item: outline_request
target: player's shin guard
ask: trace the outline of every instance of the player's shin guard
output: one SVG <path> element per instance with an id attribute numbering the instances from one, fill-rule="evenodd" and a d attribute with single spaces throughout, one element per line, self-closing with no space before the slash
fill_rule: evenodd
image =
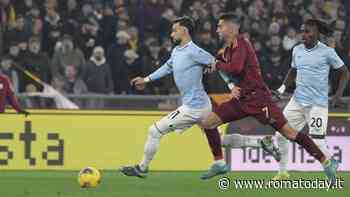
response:
<path id="1" fill-rule="evenodd" d="M 223 146 L 226 147 L 234 148 L 251 147 L 259 147 L 261 146 L 258 141 L 258 138 L 249 136 L 245 136 L 240 134 L 232 134 L 228 135 L 225 135 L 223 138 Z"/>
<path id="2" fill-rule="evenodd" d="M 326 159 L 326 157 L 322 152 L 320 149 L 309 136 L 301 132 L 299 132 L 296 137 L 295 140 L 295 142 L 302 146 L 308 153 L 314 157 L 322 164 L 323 164 Z"/>
<path id="3" fill-rule="evenodd" d="M 285 172 L 287 171 L 288 159 L 289 147 L 289 143 L 288 139 L 283 136 L 279 133 L 277 133 L 276 136 L 278 147 L 281 154 L 281 159 L 279 163 L 279 171 L 281 172 Z"/>
<path id="4" fill-rule="evenodd" d="M 149 130 L 149 132 L 147 140 L 144 147 L 144 156 L 143 160 L 140 164 L 140 168 L 144 171 L 147 170 L 150 163 L 154 157 L 159 148 L 160 142 L 162 135 L 158 130 L 155 125 L 152 125 Z"/>
<path id="5" fill-rule="evenodd" d="M 208 142 L 208 143 L 210 147 L 215 160 L 222 160 L 223 158 L 223 153 L 221 145 L 221 141 L 220 134 L 217 128 L 213 129 L 204 129 L 204 131 L 206 135 Z"/>

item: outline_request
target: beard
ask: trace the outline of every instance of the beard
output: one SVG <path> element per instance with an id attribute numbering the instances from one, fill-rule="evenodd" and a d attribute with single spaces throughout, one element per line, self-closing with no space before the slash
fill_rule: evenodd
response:
<path id="1" fill-rule="evenodd" d="M 172 42 L 175 46 L 180 44 L 181 42 L 181 40 L 178 40 L 172 39 Z"/>

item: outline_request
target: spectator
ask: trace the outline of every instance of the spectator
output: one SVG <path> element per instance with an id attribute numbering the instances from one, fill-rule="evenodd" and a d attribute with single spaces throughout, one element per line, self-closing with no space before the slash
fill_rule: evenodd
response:
<path id="1" fill-rule="evenodd" d="M 85 23 L 81 26 L 81 30 L 80 33 L 77 37 L 76 39 L 79 47 L 82 51 L 85 56 L 86 60 L 87 59 L 91 56 L 92 52 L 93 49 L 96 45 L 101 44 L 99 40 L 98 33 L 98 29 L 99 27 L 95 25 L 87 23 Z"/>
<path id="2" fill-rule="evenodd" d="M 88 23 L 93 25 L 98 26 L 98 20 L 96 16 L 94 14 L 94 9 L 92 5 L 93 4 L 87 3 L 85 3 L 82 7 L 82 14 L 79 20 L 81 22 L 86 22 L 84 23 L 88 22 Z"/>
<path id="3" fill-rule="evenodd" d="M 45 52 L 46 50 L 50 56 L 52 56 L 54 52 L 54 47 L 59 39 L 63 34 L 63 23 L 59 14 L 53 7 L 54 6 L 50 4 L 55 4 L 53 3 L 49 3 L 50 6 L 48 7 L 46 11 L 46 15 L 44 18 L 43 29 L 42 46 Z M 47 1 L 50 2 L 52 1 Z"/>
<path id="4" fill-rule="evenodd" d="M 141 75 L 142 73 L 142 68 L 141 63 L 139 60 L 139 56 L 134 50 L 128 49 L 130 50 L 126 50 L 124 54 L 125 60 L 124 64 L 123 66 L 127 68 L 128 72 L 128 81 L 130 81 L 134 78 Z M 126 89 L 128 90 L 127 93 L 130 94 L 139 94 L 143 92 L 144 91 L 139 91 L 134 88 L 136 87 L 131 87 L 129 83 L 128 85 L 130 87 Z"/>
<path id="5" fill-rule="evenodd" d="M 67 31 L 63 33 L 66 33 L 72 35 L 74 35 L 78 30 L 79 32 L 79 27 L 82 25 L 80 24 L 79 23 L 80 12 L 79 7 L 80 7 L 77 1 L 78 0 L 67 0 L 66 3 L 66 5 L 67 9 L 62 14 L 65 22 L 64 23 L 64 29 L 68 30 Z"/>
<path id="6" fill-rule="evenodd" d="M 40 37 L 43 35 L 41 35 L 43 27 L 43 22 L 41 18 L 40 17 L 40 11 L 39 7 L 35 6 L 32 6 L 27 14 L 25 18 L 25 23 L 24 21 L 26 32 L 30 32 L 31 35 Z"/>
<path id="7" fill-rule="evenodd" d="M 76 19 L 79 17 L 80 13 L 79 7 L 80 7 L 77 1 L 78 0 L 69 0 L 65 1 L 67 2 L 67 9 L 65 15 L 65 19 L 68 20 L 72 20 L 74 21 L 70 21 L 75 24 L 76 23 L 77 23 Z"/>
<path id="8" fill-rule="evenodd" d="M 24 54 L 23 61 L 23 67 L 29 71 L 30 72 L 37 76 L 43 81 L 47 83 L 50 83 L 51 76 L 51 62 L 47 54 L 46 53 L 41 51 L 41 44 L 40 39 L 36 37 L 32 37 L 29 41 L 29 48 L 28 52 Z M 38 84 L 30 78 L 27 76 L 21 73 L 20 78 L 20 91 L 22 92 L 24 91 L 26 86 L 30 84 L 31 84 L 35 85 L 38 90 L 43 87 L 39 84 Z"/>
<path id="9" fill-rule="evenodd" d="M 107 59 L 109 66 L 110 64 L 114 85 L 114 93 L 119 94 L 124 93 L 122 94 L 126 94 L 128 90 L 129 85 L 128 76 L 128 72 L 127 67 L 123 66 L 124 56 L 125 51 L 129 48 L 128 43 L 131 37 L 130 36 L 127 32 L 123 31 L 119 31 L 116 35 L 116 42 L 111 45 L 107 52 Z"/>
<path id="10" fill-rule="evenodd" d="M 53 56 L 51 65 L 52 67 L 52 75 L 55 76 L 59 75 L 63 76 L 64 67 L 68 65 L 72 65 L 76 66 L 79 74 L 81 72 L 83 68 L 81 68 L 85 63 L 85 59 L 84 55 L 80 49 L 75 47 L 73 43 L 72 37 L 69 35 L 64 35 L 63 38 L 62 42 L 58 42 L 56 48 L 55 52 Z"/>
<path id="11" fill-rule="evenodd" d="M 112 80 L 110 67 L 106 60 L 104 53 L 104 49 L 102 47 L 98 46 L 94 48 L 93 53 L 89 61 L 86 63 L 83 74 L 83 79 L 87 86 L 89 92 L 96 93 L 105 94 L 109 94 L 113 93 L 113 82 Z"/>
<path id="12" fill-rule="evenodd" d="M 0 18 L 2 31 L 5 30 L 9 30 L 15 27 L 16 25 L 16 12 L 13 5 L 10 0 L 1 0 L 0 3 Z"/>
<path id="13" fill-rule="evenodd" d="M 104 49 L 108 49 L 108 48 L 110 45 L 110 43 L 114 42 L 116 33 L 117 25 L 116 20 L 117 22 L 117 17 L 114 15 L 113 10 L 107 3 L 104 8 L 104 15 L 101 21 L 100 22 L 101 36 L 103 40 L 102 41 Z"/>
<path id="14" fill-rule="evenodd" d="M 8 47 L 9 43 L 9 42 L 14 41 L 18 42 L 22 44 L 26 42 L 30 36 L 30 34 L 31 32 L 26 31 L 25 27 L 24 18 L 24 17 L 20 15 L 20 16 L 17 17 L 16 22 L 14 29 L 8 31 L 5 36 L 5 39 L 7 43 L 7 44 L 5 43 Z"/>
<path id="15" fill-rule="evenodd" d="M 164 7 L 165 9 L 164 4 L 160 3 L 160 0 L 144 0 L 146 1 L 142 1 L 143 6 L 140 6 L 140 9 L 138 13 L 140 13 L 140 25 L 143 25 L 140 27 L 140 31 L 145 32 L 143 31 L 155 33 L 159 32 L 159 28 L 161 19 L 161 14 L 163 13 Z"/>
<path id="16" fill-rule="evenodd" d="M 16 15 L 23 15 L 23 16 L 28 14 L 28 11 L 32 9 L 31 8 L 35 5 L 34 4 L 33 0 L 23 0 L 21 1 L 13 1 L 15 2 L 14 5 L 16 11 Z"/>
<path id="17" fill-rule="evenodd" d="M 283 38 L 283 46 L 284 50 L 288 51 L 292 49 L 297 43 L 298 42 L 297 37 L 296 30 L 294 28 L 290 27 L 287 32 L 287 33 Z"/>
<path id="18" fill-rule="evenodd" d="M 80 78 L 79 79 L 78 73 L 75 66 L 71 65 L 69 65 L 65 67 L 65 72 L 64 70 L 65 76 L 63 90 L 65 93 L 70 94 L 76 94 L 78 95 L 83 94 L 88 92 L 87 86 L 86 85 L 84 81 Z"/>
<path id="19" fill-rule="evenodd" d="M 18 41 L 13 41 L 10 43 L 9 50 L 9 55 L 14 62 L 21 63 L 23 61 L 24 53 L 21 49 L 20 51 L 20 49 Z"/>
<path id="20" fill-rule="evenodd" d="M 280 32 L 280 24 L 276 22 L 274 22 L 270 24 L 269 29 L 268 35 L 273 36 L 277 36 L 275 35 L 279 36 Z"/>
<path id="21" fill-rule="evenodd" d="M 281 45 L 281 41 L 279 36 L 272 36 L 270 41 L 268 62 L 263 68 L 265 82 L 267 83 L 269 87 L 273 89 L 277 89 L 282 83 L 287 70 L 290 63 L 286 63 L 286 54 L 283 50 Z"/>

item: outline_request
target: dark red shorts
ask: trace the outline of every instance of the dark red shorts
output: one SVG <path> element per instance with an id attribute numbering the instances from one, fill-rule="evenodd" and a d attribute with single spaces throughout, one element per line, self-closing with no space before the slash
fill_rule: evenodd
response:
<path id="1" fill-rule="evenodd" d="M 276 104 L 276 103 L 271 100 L 263 101 L 264 99 L 259 100 L 261 101 L 256 101 L 242 102 L 235 99 L 232 99 L 229 101 L 221 104 L 221 105 L 214 107 L 214 113 L 218 115 L 223 122 L 223 123 L 227 123 L 233 121 L 242 119 L 250 116 L 254 117 L 261 123 L 265 125 L 267 124 L 271 125 L 274 129 L 279 130 L 287 123 L 287 121 L 283 114 L 281 110 Z"/>

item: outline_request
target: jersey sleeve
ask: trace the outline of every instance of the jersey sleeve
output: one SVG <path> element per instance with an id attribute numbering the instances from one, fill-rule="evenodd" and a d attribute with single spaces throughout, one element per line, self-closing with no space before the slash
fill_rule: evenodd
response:
<path id="1" fill-rule="evenodd" d="M 344 63 L 340 57 L 338 55 L 334 49 L 330 49 L 327 56 L 328 63 L 330 64 L 332 68 L 337 69 L 338 69 L 344 65 Z"/>
<path id="2" fill-rule="evenodd" d="M 172 73 L 173 69 L 173 51 L 169 59 L 158 69 L 148 76 L 151 81 L 154 81 L 163 77 L 171 73 Z"/>
<path id="3" fill-rule="evenodd" d="M 194 61 L 200 64 L 207 65 L 213 63 L 215 61 L 215 57 L 213 56 L 208 52 L 201 48 L 197 47 L 193 47 L 193 49 L 191 51 L 191 59 L 192 57 Z"/>
<path id="4" fill-rule="evenodd" d="M 237 58 L 232 58 L 231 62 L 219 62 L 216 64 L 216 68 L 221 69 L 228 73 L 235 75 L 237 75 L 241 73 L 244 67 L 246 60 L 248 57 L 248 51 L 246 46 L 243 46 L 237 49 L 237 50 L 239 49 L 240 50 L 236 52 L 240 54 L 235 57 Z M 234 54 L 230 54 L 231 56 Z"/>

